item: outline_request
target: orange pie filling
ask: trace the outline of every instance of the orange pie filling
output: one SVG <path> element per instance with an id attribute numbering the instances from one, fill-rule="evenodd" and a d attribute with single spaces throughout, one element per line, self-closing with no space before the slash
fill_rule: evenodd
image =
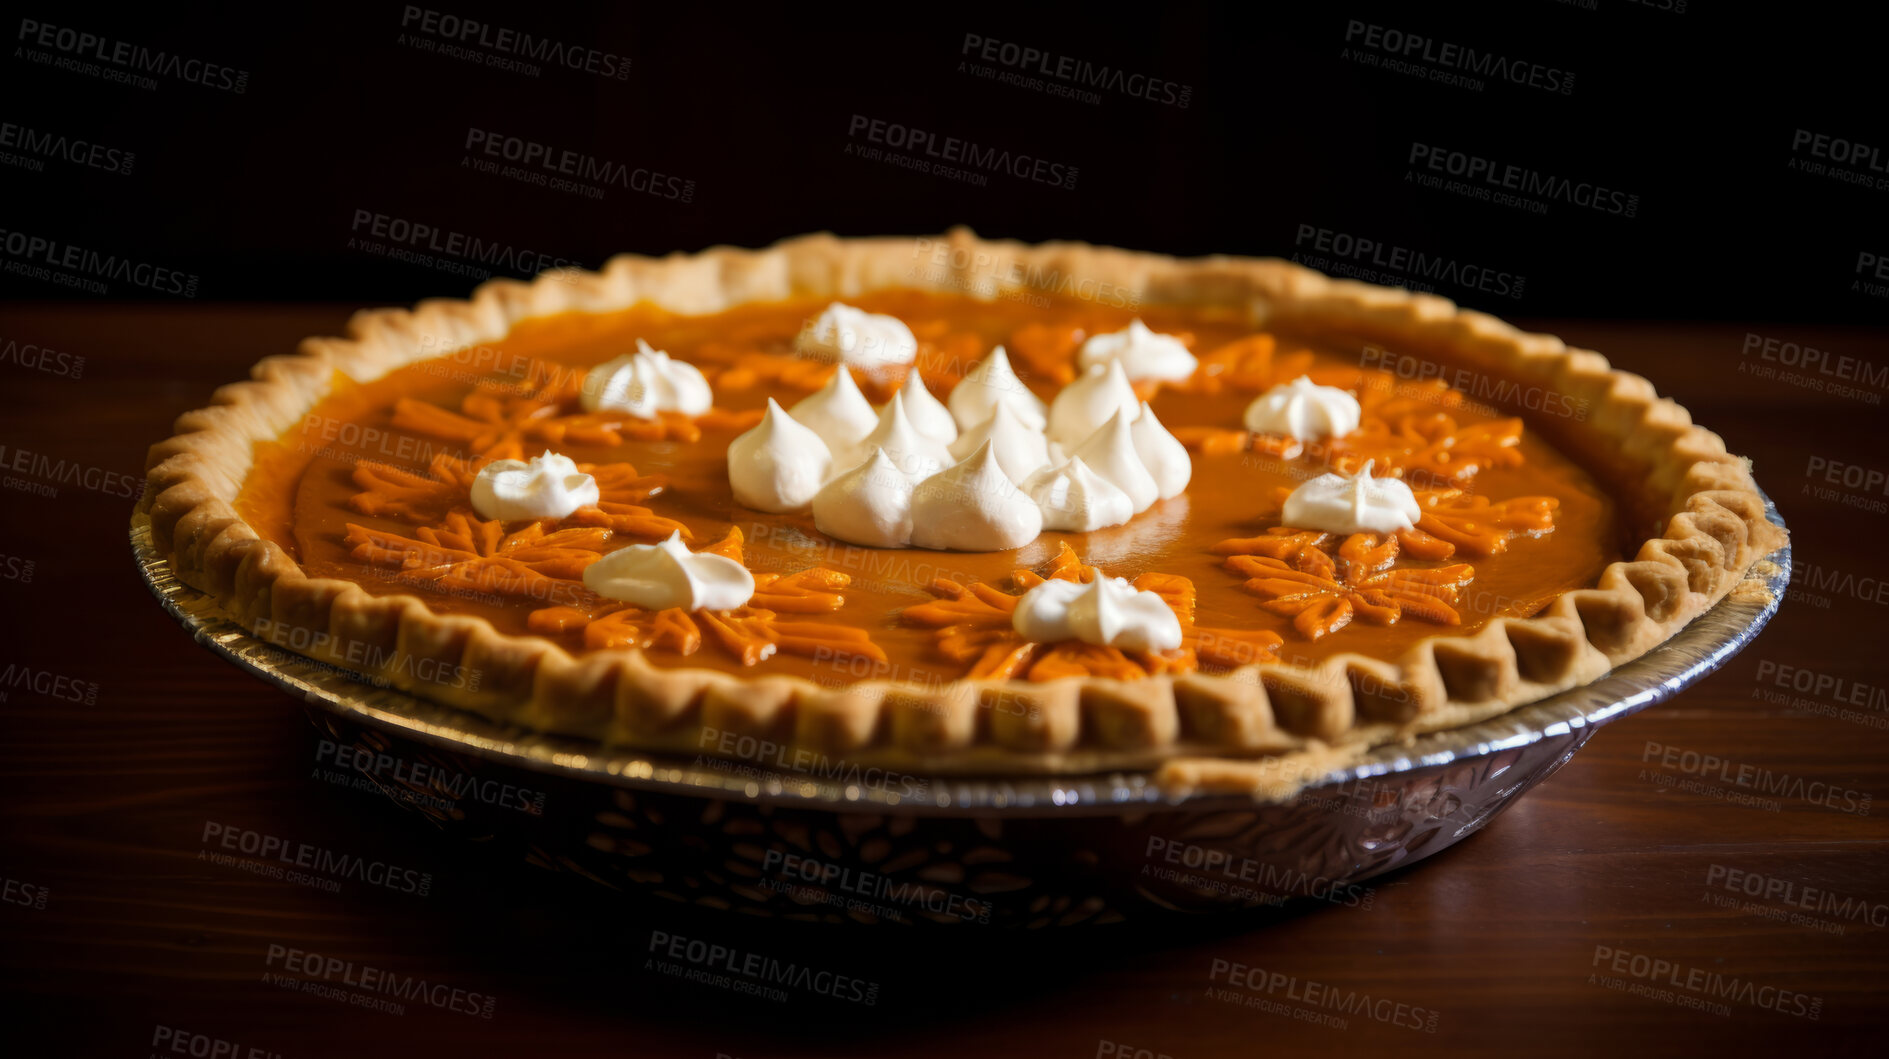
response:
<path id="1" fill-rule="evenodd" d="M 1256 331 L 1235 312 L 1143 306 L 1138 313 L 1068 299 L 1039 304 L 896 290 L 857 297 L 850 304 L 903 321 L 918 345 L 911 368 L 940 403 L 1000 343 L 1023 384 L 1045 404 L 1082 375 L 1078 355 L 1089 337 L 1125 330 L 1135 319 L 1185 345 L 1199 365 L 1187 379 L 1136 379 L 1133 389 L 1192 457 L 1191 481 L 1121 524 L 1086 532 L 1043 531 L 1020 547 L 971 552 L 860 546 L 823 534 L 809 512 L 772 514 L 738 504 L 729 482 L 729 443 L 761 421 L 770 397 L 787 409 L 849 369 L 867 400 L 885 403 L 907 383 L 901 364 L 859 370 L 794 352 L 797 335 L 827 307 L 823 299 L 749 305 L 706 316 L 683 316 L 653 307 L 525 320 L 501 341 L 411 365 L 366 384 L 344 379 L 282 439 L 262 446 L 238 502 L 239 513 L 314 576 L 348 580 L 375 594 L 412 594 L 440 613 L 481 616 L 503 633 L 542 635 L 574 653 L 636 646 L 656 665 L 797 676 L 832 686 L 876 678 L 939 684 L 971 676 L 1039 680 L 1088 675 L 1120 679 L 1275 662 L 1309 664 L 1342 651 L 1389 659 L 1438 631 L 1474 632 L 1494 618 L 1533 616 L 1566 590 L 1592 586 L 1623 545 L 1612 502 L 1590 475 L 1507 412 L 1481 404 L 1439 380 L 1413 381 L 1362 366 L 1358 352 L 1308 336 Z M 1179 634 L 1156 646 L 1032 641 L 1019 632 L 1018 601 L 1049 580 L 1086 584 L 1113 577 L 1170 610 Z M 721 610 L 638 605 L 588 588 L 585 571 L 619 549 L 654 545 L 676 534 L 688 551 L 740 563 L 754 580 L 746 604 Z M 596 410 L 583 393 L 589 371 L 637 348 L 638 339 L 701 372 L 714 404 L 697 413 Z M 481 518 L 472 491 L 488 464 L 546 453 L 565 455 L 595 484 L 595 496 L 560 518 Z M 1408 526 L 1342 533 L 1285 522 L 1286 499 L 1310 478 L 1357 474 L 1407 486 Z M 1356 428 L 1311 440 L 1246 428 L 1244 414 L 1257 397 L 1302 377 L 1355 399 Z"/>

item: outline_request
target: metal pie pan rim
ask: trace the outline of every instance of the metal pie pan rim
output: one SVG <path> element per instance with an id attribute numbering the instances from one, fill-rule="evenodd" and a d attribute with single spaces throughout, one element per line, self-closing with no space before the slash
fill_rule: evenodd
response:
<path id="1" fill-rule="evenodd" d="M 1172 793 L 1157 786 L 1147 772 L 1118 771 L 1083 775 L 921 777 L 927 785 L 927 798 L 814 776 L 744 775 L 742 765 L 719 759 L 705 766 L 678 756 L 601 746 L 587 740 L 526 730 L 386 687 L 345 669 L 301 656 L 252 636 L 203 594 L 180 581 L 153 546 L 146 516 L 134 517 L 129 537 L 140 575 L 165 608 L 201 644 L 238 667 L 318 708 L 404 738 L 525 770 L 604 784 L 702 797 L 746 799 L 805 808 L 940 815 L 1080 815 L 1134 811 L 1247 807 L 1281 800 L 1219 792 Z M 1742 585 L 1760 585 L 1757 601 L 1735 590 L 1662 644 L 1585 685 L 1510 710 L 1483 722 L 1418 737 L 1412 745 L 1386 744 L 1304 785 L 1292 798 L 1355 781 L 1411 772 L 1509 750 L 1599 725 L 1664 701 L 1710 674 L 1750 642 L 1777 611 L 1790 578 L 1792 555 L 1788 544 L 1748 572 Z M 1784 527 L 1773 502 L 1765 495 L 1766 517 Z"/>

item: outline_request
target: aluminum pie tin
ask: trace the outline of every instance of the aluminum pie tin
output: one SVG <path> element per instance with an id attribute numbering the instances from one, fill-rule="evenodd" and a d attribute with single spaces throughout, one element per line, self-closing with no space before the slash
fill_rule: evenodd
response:
<path id="1" fill-rule="evenodd" d="M 147 518 L 138 516 L 129 535 L 141 576 L 162 604 L 204 647 L 322 712 L 394 737 L 530 772 L 637 790 L 836 811 L 956 815 L 1059 816 L 1267 804 L 1263 798 L 1214 792 L 1173 793 L 1156 785 L 1148 772 L 1118 771 L 1091 775 L 996 778 L 952 775 L 928 781 L 923 797 L 820 777 L 732 771 L 693 759 L 620 748 L 505 725 L 385 686 L 343 668 L 303 657 L 252 636 L 205 595 L 180 581 L 152 544 Z M 1600 725 L 1665 701 L 1716 670 L 1755 638 L 1779 607 L 1791 574 L 1791 550 L 1788 545 L 1748 571 L 1744 584 L 1661 645 L 1590 683 L 1524 706 L 1484 722 L 1382 747 L 1311 782 L 1291 799 L 1300 803 L 1326 789 L 1466 763 L 1547 742 L 1581 744 Z M 1781 528 L 1784 523 L 1767 495 L 1766 516 Z"/>

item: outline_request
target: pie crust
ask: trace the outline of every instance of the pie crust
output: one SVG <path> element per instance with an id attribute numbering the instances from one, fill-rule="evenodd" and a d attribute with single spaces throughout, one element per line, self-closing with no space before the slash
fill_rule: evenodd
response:
<path id="1" fill-rule="evenodd" d="M 1284 261 L 1217 256 L 1190 260 L 1077 244 L 985 241 L 960 228 L 933 239 L 801 237 L 761 250 L 722 248 L 658 259 L 620 255 L 598 272 L 559 270 L 526 282 L 499 280 L 480 285 L 471 298 L 356 313 L 346 338 L 315 338 L 253 366 L 251 380 L 218 388 L 210 406 L 179 417 L 174 436 L 151 447 L 140 514 L 181 580 L 211 595 L 238 621 L 319 660 L 361 671 L 362 654 L 385 662 L 365 675 L 506 723 L 652 750 L 714 754 L 733 737 L 853 765 L 921 773 L 1026 773 L 1151 769 L 1164 787 L 1287 793 L 1373 746 L 1475 722 L 1591 680 L 1652 648 L 1726 595 L 1754 563 L 1785 543 L 1784 531 L 1768 521 L 1747 463 L 1642 377 L 1611 369 L 1603 357 L 1430 295 L 1334 279 Z M 1282 325 L 1420 351 L 1491 376 L 1585 400 L 1592 411 L 1580 429 L 1554 443 L 1611 487 L 1638 544 L 1636 558 L 1607 566 L 1595 587 L 1566 592 L 1534 618 L 1495 617 L 1473 635 L 1434 634 L 1390 660 L 1347 652 L 1308 666 L 1254 663 L 1226 674 L 1159 675 L 1132 681 L 1074 677 L 1044 682 L 966 680 L 947 685 L 870 681 L 834 688 L 797 678 L 656 666 L 630 648 L 574 655 L 540 636 L 502 634 L 482 618 L 438 614 L 413 595 L 375 596 L 349 581 L 307 577 L 288 554 L 239 517 L 234 502 L 254 462 L 254 448 L 289 431 L 343 376 L 365 382 L 410 363 L 503 338 L 519 320 L 571 311 L 614 312 L 644 301 L 688 315 L 797 296 L 844 298 L 891 287 L 993 296 L 1027 295 L 1042 276 L 1128 294 L 1145 303 L 1249 307 L 1254 325 Z M 448 686 L 414 677 L 447 666 L 481 674 L 476 685 Z"/>

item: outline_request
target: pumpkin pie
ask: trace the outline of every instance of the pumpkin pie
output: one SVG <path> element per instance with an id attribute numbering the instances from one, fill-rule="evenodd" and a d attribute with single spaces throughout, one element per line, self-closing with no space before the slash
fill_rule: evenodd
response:
<path id="1" fill-rule="evenodd" d="M 1428 295 L 1334 279 L 1279 260 L 1173 258 L 1085 245 L 985 242 L 962 230 L 932 239 L 802 237 L 762 250 L 719 249 L 482 285 L 469 299 L 358 313 L 346 338 L 310 338 L 297 353 L 267 357 L 151 448 L 141 518 L 179 576 L 268 641 L 504 723 L 654 751 L 716 754 L 745 741 L 828 761 L 921 773 L 1035 773 L 1147 768 L 1172 787 L 1282 789 L 1376 745 L 1472 723 L 1590 680 L 1652 648 L 1727 594 L 1754 563 L 1784 543 L 1743 460 L 1650 385 L 1600 357 Z"/>

